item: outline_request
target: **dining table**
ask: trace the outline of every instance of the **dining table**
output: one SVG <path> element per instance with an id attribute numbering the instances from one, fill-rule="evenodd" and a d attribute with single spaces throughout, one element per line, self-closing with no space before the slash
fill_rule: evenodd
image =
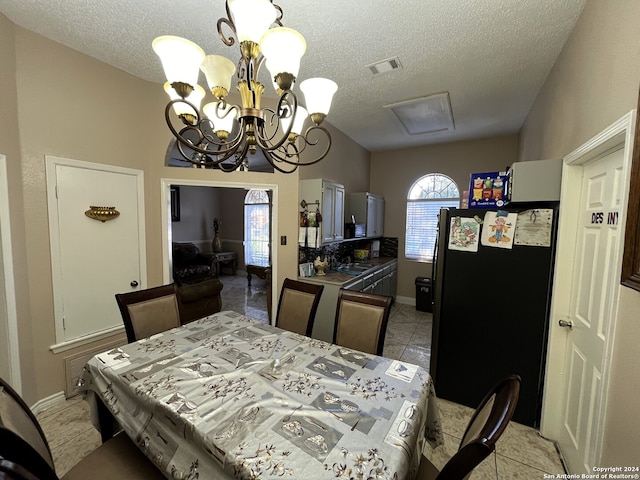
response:
<path id="1" fill-rule="evenodd" d="M 233 311 L 223 311 L 176 328 L 97 354 L 86 363 L 78 385 L 92 406 L 94 422 L 98 427 L 96 405 L 102 404 L 121 428 L 169 479 L 267 479 L 281 477 L 307 480 L 333 478 L 412 479 L 416 473 L 426 441 L 433 448 L 444 443 L 436 395 L 431 377 L 422 366 L 361 352 L 277 328 Z"/>

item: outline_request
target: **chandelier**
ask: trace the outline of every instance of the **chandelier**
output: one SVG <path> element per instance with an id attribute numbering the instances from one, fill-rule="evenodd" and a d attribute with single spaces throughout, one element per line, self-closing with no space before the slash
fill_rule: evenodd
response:
<path id="1" fill-rule="evenodd" d="M 151 45 L 161 60 L 167 81 L 163 87 L 171 99 L 165 109 L 165 118 L 183 160 L 201 168 L 218 168 L 226 172 L 248 169 L 248 155 L 260 151 L 273 168 L 284 173 L 292 173 L 300 166 L 317 163 L 326 156 L 331 146 L 331 136 L 322 123 L 329 111 L 333 95 L 337 89 L 335 82 L 324 78 L 309 78 L 300 83 L 299 88 L 304 93 L 307 109 L 300 105 L 293 89 L 300 66 L 300 60 L 306 49 L 306 41 L 300 33 L 282 25 L 283 10 L 271 0 L 225 0 L 226 16 L 217 21 L 218 34 L 225 45 L 231 46 L 239 42 L 241 57 L 236 65 L 224 56 L 208 55 L 194 42 L 175 36 L 162 36 L 155 39 Z M 258 74 L 263 62 L 270 72 L 274 87 L 279 97 L 275 110 L 260 106 L 265 86 L 258 81 Z M 206 91 L 197 84 L 200 69 L 204 72 L 210 91 L 217 100 L 200 107 Z M 232 105 L 226 101 L 233 76 L 236 72 L 237 87 L 242 105 Z M 234 35 L 225 36 L 222 30 L 225 25 Z M 311 119 L 312 125 L 303 130 L 307 116 Z M 170 113 L 173 109 L 179 121 Z M 304 161 L 300 157 L 307 150 Z"/>

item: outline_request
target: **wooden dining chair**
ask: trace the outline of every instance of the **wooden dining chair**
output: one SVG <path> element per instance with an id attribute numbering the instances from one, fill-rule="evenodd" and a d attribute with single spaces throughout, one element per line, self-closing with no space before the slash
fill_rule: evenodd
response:
<path id="1" fill-rule="evenodd" d="M 115 295 L 123 320 L 128 342 L 131 343 L 143 338 L 180 326 L 180 313 L 175 284 L 171 284 Z"/>
<path id="2" fill-rule="evenodd" d="M 495 444 L 505 430 L 514 413 L 518 400 L 520 390 L 521 376 L 513 374 L 501 379 L 488 393 L 481 402 L 473 414 L 463 436 L 458 450 L 449 460 L 440 471 L 423 455 L 415 480 L 463 480 L 487 457 L 495 450 Z"/>
<path id="3" fill-rule="evenodd" d="M 382 355 L 388 320 L 392 302 L 392 297 L 341 289 L 339 293 L 335 318 L 333 343 L 339 345 L 375 355 Z"/>
<path id="4" fill-rule="evenodd" d="M 311 336 L 314 321 L 319 302 L 325 286 L 303 282 L 286 278 L 284 281 L 280 296 L 276 318 L 276 326 L 302 335 Z"/>
<path id="5" fill-rule="evenodd" d="M 0 456 L 3 460 L 0 470 L 0 474 L 12 479 L 31 480 L 60 480 L 56 473 L 52 455 L 47 439 L 37 419 L 21 397 L 7 382 L 0 378 Z M 90 453 L 63 476 L 61 480 L 103 480 L 120 478 L 125 479 L 166 479 L 159 469 L 149 460 L 144 455 L 125 433 L 120 433 Z"/>

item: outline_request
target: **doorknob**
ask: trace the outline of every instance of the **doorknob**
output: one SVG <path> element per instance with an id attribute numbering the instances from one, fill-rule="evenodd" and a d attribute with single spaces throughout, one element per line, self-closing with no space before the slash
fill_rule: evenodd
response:
<path id="1" fill-rule="evenodd" d="M 564 327 L 567 328 L 572 329 L 573 325 L 571 321 L 563 320 L 559 320 L 559 322 L 558 322 L 560 327 Z"/>
<path id="2" fill-rule="evenodd" d="M 131 283 L 130 281 L 130 286 L 132 287 L 136 287 L 138 286 L 138 282 L 134 280 Z"/>

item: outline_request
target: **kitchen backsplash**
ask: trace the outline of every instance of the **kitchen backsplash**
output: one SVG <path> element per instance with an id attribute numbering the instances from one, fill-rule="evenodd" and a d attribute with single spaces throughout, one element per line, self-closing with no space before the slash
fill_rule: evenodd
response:
<path id="1" fill-rule="evenodd" d="M 330 266 L 332 266 L 331 261 L 335 262 L 335 265 L 354 261 L 354 250 L 359 249 L 369 249 L 372 239 L 364 239 L 360 240 L 352 240 L 344 242 L 338 242 L 324 245 L 318 248 L 305 247 L 299 246 L 299 263 L 313 262 L 319 255 L 321 259 L 328 258 L 330 261 Z M 380 237 L 380 257 L 386 257 L 397 258 L 398 254 L 398 237 Z"/>

